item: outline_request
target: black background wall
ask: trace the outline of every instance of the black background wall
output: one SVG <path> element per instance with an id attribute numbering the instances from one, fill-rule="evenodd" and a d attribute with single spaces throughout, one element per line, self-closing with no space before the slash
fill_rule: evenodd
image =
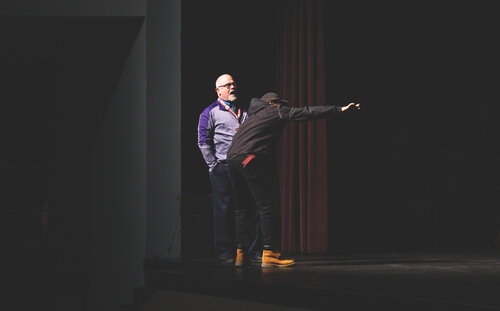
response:
<path id="1" fill-rule="evenodd" d="M 497 176 L 499 172 L 498 133 L 498 96 L 495 90 L 498 84 L 499 50 L 493 39 L 499 22 L 493 16 L 493 10 L 487 2 L 469 5 L 447 2 L 420 2 L 409 5 L 395 2 L 378 2 L 370 4 L 355 2 L 343 3 L 326 1 L 325 9 L 326 23 L 327 98 L 335 104 L 359 101 L 364 108 L 360 115 L 329 122 L 329 238 L 331 251 L 373 251 L 487 249 L 494 247 L 499 224 L 499 184 Z"/>

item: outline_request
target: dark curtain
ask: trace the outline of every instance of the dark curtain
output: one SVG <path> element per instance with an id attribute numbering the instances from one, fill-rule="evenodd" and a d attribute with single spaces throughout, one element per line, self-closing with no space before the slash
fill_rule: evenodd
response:
<path id="1" fill-rule="evenodd" d="M 304 122 L 292 122 L 288 124 L 281 138 L 279 151 L 280 177 L 281 226 L 282 248 L 284 252 L 308 254 L 325 252 L 327 247 L 327 185 L 326 120 Z M 278 25 L 277 80 L 278 90 L 283 98 L 290 100 L 294 107 L 325 105 L 325 87 L 322 1 L 293 0 L 295 1 L 280 1 L 278 7 Z"/>

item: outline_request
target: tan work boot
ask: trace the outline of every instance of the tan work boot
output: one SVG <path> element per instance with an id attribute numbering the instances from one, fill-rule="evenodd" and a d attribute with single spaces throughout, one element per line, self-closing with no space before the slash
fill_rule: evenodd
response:
<path id="1" fill-rule="evenodd" d="M 246 258 L 245 253 L 243 250 L 238 248 L 235 262 L 235 266 L 237 267 L 241 267 L 245 265 Z"/>
<path id="2" fill-rule="evenodd" d="M 280 259 L 281 255 L 280 253 L 271 251 L 272 250 L 265 250 L 263 251 L 262 262 L 262 267 L 264 268 L 277 267 L 288 267 L 293 265 L 296 263 L 294 259 Z"/>

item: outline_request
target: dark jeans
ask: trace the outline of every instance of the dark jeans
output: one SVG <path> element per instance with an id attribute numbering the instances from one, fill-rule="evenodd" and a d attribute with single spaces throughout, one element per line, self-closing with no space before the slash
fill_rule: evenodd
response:
<path id="1" fill-rule="evenodd" d="M 214 248 L 216 259 L 222 259 L 235 256 L 235 219 L 233 205 L 233 191 L 229 176 L 228 166 L 224 163 L 220 163 L 209 173 L 212 191 L 212 200 L 214 219 Z M 257 216 L 253 214 L 253 219 L 249 220 L 252 227 L 252 244 L 254 247 L 249 249 L 251 256 L 261 252 L 261 247 L 256 241 L 260 239 L 259 232 L 259 220 Z"/>
<path id="2" fill-rule="evenodd" d="M 276 171 L 270 158 L 262 156 L 258 156 L 251 160 L 244 168 L 242 163 L 247 157 L 245 154 L 234 158 L 228 161 L 231 179 L 235 193 L 234 197 L 235 201 L 236 240 L 240 247 L 244 249 L 248 248 L 251 244 L 252 240 L 251 232 L 252 202 L 254 202 L 260 216 L 261 232 L 265 249 L 276 249 L 279 247 L 277 229 L 276 225 L 279 214 L 273 204 L 273 191 L 274 181 L 273 176 Z"/>

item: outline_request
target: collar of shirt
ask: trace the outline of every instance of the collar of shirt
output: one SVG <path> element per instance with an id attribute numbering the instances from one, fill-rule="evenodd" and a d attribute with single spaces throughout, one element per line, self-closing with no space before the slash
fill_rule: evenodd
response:
<path id="1" fill-rule="evenodd" d="M 233 104 L 230 102 L 226 101 L 219 97 L 220 100 L 229 106 L 232 111 L 236 114 L 237 112 L 237 107 Z"/>

